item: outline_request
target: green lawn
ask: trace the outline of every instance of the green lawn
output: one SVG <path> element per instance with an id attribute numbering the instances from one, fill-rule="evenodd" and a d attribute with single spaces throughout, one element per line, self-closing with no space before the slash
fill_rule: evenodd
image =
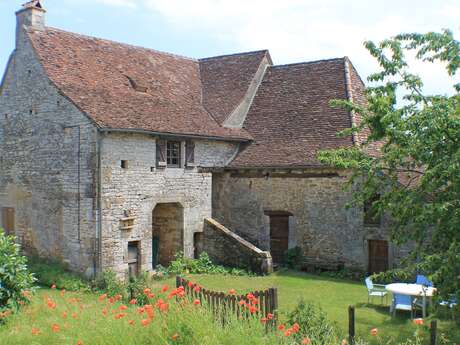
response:
<path id="1" fill-rule="evenodd" d="M 231 288 L 235 289 L 240 293 L 274 287 L 278 289 L 280 314 L 291 311 L 301 297 L 308 301 L 319 304 L 327 313 L 331 320 L 336 321 L 343 331 L 347 334 L 348 320 L 348 306 L 353 304 L 356 308 L 356 331 L 359 336 L 371 340 L 370 329 L 378 328 L 380 337 L 392 337 L 401 341 L 413 335 L 417 327 L 411 322 L 409 313 L 399 312 L 396 318 L 389 317 L 389 305 L 380 305 L 380 299 L 375 299 L 372 304 L 367 305 L 367 291 L 363 283 L 329 278 L 309 274 L 289 272 L 280 272 L 264 277 L 246 277 L 203 275 L 191 275 L 187 277 L 206 288 L 226 292 Z M 452 322 L 442 321 L 439 325 L 440 332 L 447 334 L 451 344 L 460 344 L 460 330 Z M 172 279 L 169 284 L 174 284 Z"/>

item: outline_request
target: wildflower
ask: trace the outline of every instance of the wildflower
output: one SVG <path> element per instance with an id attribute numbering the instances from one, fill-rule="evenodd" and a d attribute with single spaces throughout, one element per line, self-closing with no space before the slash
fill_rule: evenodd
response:
<path id="1" fill-rule="evenodd" d="M 282 324 L 278 326 L 278 330 L 283 331 L 285 329 L 285 325 L 283 324 Z"/>
<path id="2" fill-rule="evenodd" d="M 199 299 L 195 299 L 193 302 L 194 305 L 200 305 L 201 303 Z"/>
<path id="3" fill-rule="evenodd" d="M 118 301 L 122 299 L 122 295 L 118 294 L 114 297 L 115 301 Z"/>
<path id="4" fill-rule="evenodd" d="M 143 319 L 142 321 L 141 319 L 141 324 L 145 327 L 146 326 L 150 323 L 150 319 Z"/>
<path id="5" fill-rule="evenodd" d="M 246 296 L 248 300 L 253 300 L 255 297 L 252 293 L 248 293 Z"/>
<path id="6" fill-rule="evenodd" d="M 341 345 L 348 345 L 348 343 L 346 339 L 343 339 Z"/>
<path id="7" fill-rule="evenodd" d="M 144 307 L 139 307 L 138 309 L 137 307 L 137 312 L 140 314 L 144 313 L 145 309 Z"/>
<path id="8" fill-rule="evenodd" d="M 249 306 L 249 311 L 252 315 L 253 314 L 258 310 L 257 308 L 253 306 Z"/>
<path id="9" fill-rule="evenodd" d="M 200 292 L 201 288 L 201 286 L 200 288 L 197 284 L 194 288 L 194 290 L 196 293 Z"/>
<path id="10" fill-rule="evenodd" d="M 414 319 L 414 323 L 417 325 L 423 325 L 424 323 L 424 322 L 423 318 L 417 318 L 419 319 Z"/>
<path id="11" fill-rule="evenodd" d="M 135 299 L 131 299 L 129 302 L 130 305 L 134 305 L 137 304 L 137 300 Z"/>
<path id="12" fill-rule="evenodd" d="M 83 342 L 79 340 L 77 343 L 77 345 L 83 345 Z"/>
<path id="13" fill-rule="evenodd" d="M 300 344 L 304 345 L 308 345 L 312 342 L 311 341 L 308 337 L 305 337 L 302 341 L 302 343 Z"/>
<path id="14" fill-rule="evenodd" d="M 236 295 L 236 290 L 234 289 L 230 289 L 228 292 L 229 295 Z"/>
<path id="15" fill-rule="evenodd" d="M 174 341 L 180 336 L 177 334 L 177 333 L 175 334 L 170 338 Z"/>
<path id="16" fill-rule="evenodd" d="M 21 292 L 22 296 L 29 300 L 32 298 L 30 297 L 32 297 L 30 292 L 26 290 Z"/>
<path id="17" fill-rule="evenodd" d="M 193 288 L 194 285 L 196 285 L 192 282 L 188 282 L 188 286 L 191 288 Z"/>
<path id="18" fill-rule="evenodd" d="M 40 332 L 41 331 L 37 328 L 35 328 L 33 327 L 31 331 L 32 335 L 38 335 Z"/>
<path id="19" fill-rule="evenodd" d="M 124 313 L 120 313 L 116 314 L 114 318 L 116 319 L 120 319 L 126 316 L 128 314 Z"/>
<path id="20" fill-rule="evenodd" d="M 134 320 L 130 320 L 129 319 L 128 324 L 134 326 L 135 325 L 135 321 Z"/>
<path id="21" fill-rule="evenodd" d="M 293 329 L 294 333 L 297 333 L 299 331 L 300 327 L 298 323 L 294 323 L 293 327 L 292 325 L 292 331 Z"/>
<path id="22" fill-rule="evenodd" d="M 102 294 L 104 295 L 99 296 L 98 300 L 101 301 L 105 300 L 107 298 L 107 294 Z"/>
<path id="23" fill-rule="evenodd" d="M 287 337 L 289 337 L 291 334 L 292 330 L 290 329 L 289 329 L 283 334 Z"/>
<path id="24" fill-rule="evenodd" d="M 266 317 L 262 317 L 264 318 L 261 318 L 261 323 L 266 324 L 268 320 Z"/>
<path id="25" fill-rule="evenodd" d="M 237 303 L 241 306 L 244 306 L 245 305 L 245 301 L 243 300 L 241 300 Z"/>
<path id="26" fill-rule="evenodd" d="M 169 290 L 169 289 L 168 285 L 164 285 L 162 288 L 162 291 L 163 293 Z"/>
<path id="27" fill-rule="evenodd" d="M 267 315 L 267 319 L 270 320 L 272 320 L 274 316 L 272 313 L 268 313 Z"/>
<path id="28" fill-rule="evenodd" d="M 109 303 L 113 304 L 115 301 L 116 300 L 112 297 L 109 298 Z"/>
<path id="29" fill-rule="evenodd" d="M 128 307 L 124 305 L 121 305 L 118 309 L 121 311 L 123 311 L 127 309 Z"/>
<path id="30" fill-rule="evenodd" d="M 61 297 L 64 297 L 65 293 L 65 289 L 62 289 L 60 293 Z"/>
<path id="31" fill-rule="evenodd" d="M 77 313 L 73 312 L 72 314 L 72 318 L 76 319 L 78 315 Z"/>
<path id="32" fill-rule="evenodd" d="M 53 324 L 51 328 L 54 333 L 56 333 L 60 331 L 60 326 L 57 324 Z"/>
<path id="33" fill-rule="evenodd" d="M 51 289 L 56 289 L 56 284 L 52 284 L 51 287 Z"/>
<path id="34" fill-rule="evenodd" d="M 144 294 L 147 295 L 151 293 L 151 289 L 147 288 L 144 289 Z"/>
<path id="35" fill-rule="evenodd" d="M 62 315 L 63 318 L 67 318 L 67 312 L 64 311 Z"/>
<path id="36" fill-rule="evenodd" d="M 103 309 L 102 310 L 103 315 L 107 315 L 107 309 L 105 308 Z"/>
<path id="37" fill-rule="evenodd" d="M 56 303 L 55 303 L 50 299 L 48 297 L 47 304 L 50 309 L 55 309 L 56 307 Z"/>
<path id="38" fill-rule="evenodd" d="M 378 332 L 378 330 L 379 329 L 375 328 L 371 330 L 371 336 L 377 336 Z"/>

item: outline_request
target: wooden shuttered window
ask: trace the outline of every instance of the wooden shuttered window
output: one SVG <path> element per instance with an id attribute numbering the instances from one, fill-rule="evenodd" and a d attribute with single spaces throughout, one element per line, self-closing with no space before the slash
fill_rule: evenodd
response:
<path id="1" fill-rule="evenodd" d="M 166 162 L 166 140 L 163 140 L 161 139 L 157 141 L 156 148 L 156 161 L 157 167 L 166 167 L 167 163 Z"/>
<path id="2" fill-rule="evenodd" d="M 14 227 L 15 223 L 15 209 L 13 208 L 7 207 L 3 207 L 1 217 L 2 215 L 2 227 L 8 235 L 13 235 L 15 231 Z"/>
<path id="3" fill-rule="evenodd" d="M 186 150 L 185 161 L 185 165 L 191 167 L 195 166 L 195 144 L 193 141 L 189 140 L 187 141 L 186 142 Z"/>

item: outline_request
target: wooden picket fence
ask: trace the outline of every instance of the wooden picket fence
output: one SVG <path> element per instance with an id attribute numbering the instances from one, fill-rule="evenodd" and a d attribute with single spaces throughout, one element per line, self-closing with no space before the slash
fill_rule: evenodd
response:
<path id="1" fill-rule="evenodd" d="M 250 313 L 246 307 L 240 305 L 240 301 L 245 301 L 245 303 L 250 303 L 246 295 L 232 295 L 221 292 L 217 292 L 206 289 L 200 286 L 199 292 L 195 290 L 196 284 L 176 275 L 176 288 L 183 286 L 188 297 L 192 300 L 198 299 L 202 305 L 210 309 L 215 316 L 220 318 L 224 324 L 229 312 L 239 318 L 252 318 L 250 317 L 261 318 L 273 315 L 266 321 L 267 330 L 276 328 L 278 316 L 278 296 L 276 288 L 270 288 L 266 290 L 250 292 L 257 300 L 257 309 L 254 313 Z"/>

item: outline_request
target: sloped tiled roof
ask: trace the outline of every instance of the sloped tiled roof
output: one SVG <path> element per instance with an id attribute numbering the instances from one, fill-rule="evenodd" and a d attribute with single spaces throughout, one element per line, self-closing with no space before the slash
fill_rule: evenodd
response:
<path id="1" fill-rule="evenodd" d="M 203 86 L 203 102 L 205 106 L 219 123 L 223 123 L 226 119 L 239 104 L 245 95 L 262 61 L 266 56 L 271 63 L 269 52 L 266 50 L 222 56 L 200 59 L 200 66 L 201 78 Z"/>
<path id="2" fill-rule="evenodd" d="M 244 148 L 229 166 L 234 167 L 275 167 L 298 166 L 319 166 L 320 164 L 315 157 L 319 150 L 352 146 L 353 142 L 351 137 L 338 137 L 336 132 L 351 127 L 351 118 L 349 112 L 345 110 L 331 107 L 328 102 L 333 99 L 348 99 L 345 77 L 344 58 L 304 63 L 269 67 L 255 97 L 243 127 L 254 137 L 254 142 Z"/>
<path id="3" fill-rule="evenodd" d="M 140 129 L 155 132 L 214 137 L 241 140 L 251 139 L 244 130 L 224 128 L 218 124 L 202 104 L 202 88 L 199 63 L 197 60 L 105 40 L 75 34 L 51 28 L 41 31 L 29 30 L 29 36 L 49 78 L 54 82 L 58 89 L 102 128 L 125 129 Z"/>

